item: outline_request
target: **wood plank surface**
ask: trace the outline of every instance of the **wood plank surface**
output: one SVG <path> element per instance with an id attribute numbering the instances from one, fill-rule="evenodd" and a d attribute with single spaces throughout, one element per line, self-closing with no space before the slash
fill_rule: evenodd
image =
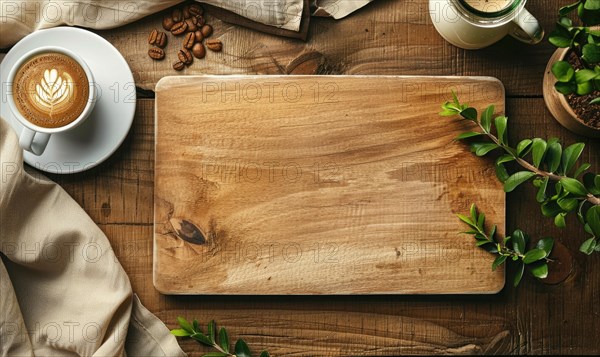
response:
<path id="1" fill-rule="evenodd" d="M 71 176 L 50 176 L 65 188 L 84 208 L 106 233 L 116 254 L 130 277 L 133 288 L 144 304 L 170 327 L 175 328 L 177 316 L 195 317 L 204 322 L 214 319 L 228 328 L 233 337 L 243 337 L 257 350 L 267 348 L 277 355 L 326 356 L 437 354 L 596 354 L 600 350 L 598 296 L 600 289 L 600 260 L 576 253 L 584 233 L 575 220 L 569 219 L 567 230 L 560 230 L 540 214 L 538 205 L 533 199 L 536 190 L 528 184 L 507 196 L 507 230 L 520 228 L 536 236 L 552 236 L 563 242 L 576 258 L 575 270 L 567 280 L 557 285 L 545 285 L 527 276 L 519 288 L 506 287 L 500 294 L 492 296 L 277 296 L 273 297 L 245 296 L 164 296 L 154 288 L 152 280 L 153 193 L 154 175 L 154 100 L 139 100 L 136 117 L 130 137 L 111 159 L 91 171 Z M 600 167 L 600 143 L 575 136 L 554 121 L 546 111 L 542 98 L 508 98 L 506 111 L 509 116 L 509 134 L 512 141 L 542 134 L 558 137 L 566 143 L 582 141 L 587 144 L 583 157 L 595 167 Z M 180 340 L 184 350 L 193 357 L 209 351 L 192 340 Z M 442 119 L 442 125 L 450 125 L 451 119 Z M 465 146 L 465 158 L 470 155 Z"/>
<path id="2" fill-rule="evenodd" d="M 154 100 L 139 100 L 133 129 L 123 146 L 106 162 L 91 171 L 71 176 L 51 176 L 74 197 L 106 233 L 142 302 L 171 328 L 176 327 L 176 317 L 180 315 L 206 322 L 213 319 L 229 329 L 232 338 L 243 337 L 256 350 L 267 348 L 276 355 L 329 356 L 437 354 L 578 354 L 597 355 L 600 351 L 600 259 L 576 253 L 585 233 L 571 216 L 564 231 L 540 215 L 533 186 L 525 185 L 507 196 L 507 230 L 520 228 L 537 237 L 553 236 L 566 245 L 575 260 L 574 270 L 566 280 L 554 285 L 543 284 L 527 276 L 518 288 L 506 287 L 500 294 L 492 296 L 315 296 L 311 297 L 163 296 L 152 285 L 153 193 L 154 177 Z M 507 90 L 507 109 L 510 141 L 515 142 L 522 138 L 555 136 L 568 144 L 578 141 L 586 142 L 583 160 L 590 163 L 597 171 L 600 167 L 600 143 L 569 133 L 550 116 L 541 97 L 543 71 L 554 48 L 546 42 L 529 47 L 508 38 L 487 49 L 476 51 L 461 50 L 443 42 L 429 23 L 425 0 L 378 0 L 343 20 L 312 19 L 307 43 L 283 39 L 215 21 L 215 36 L 225 40 L 223 54 L 208 54 L 206 61 L 198 61 L 185 72 L 189 74 L 284 73 L 287 65 L 308 51 L 317 50 L 326 56 L 328 64 L 319 69 L 322 73 L 452 75 L 489 75 L 501 79 Z M 128 26 L 100 33 L 118 48 L 131 66 L 137 84 L 143 89 L 152 89 L 161 77 L 174 74 L 168 61 L 154 63 L 147 58 L 146 37 L 153 27 L 160 27 L 161 13 Z M 527 8 L 551 31 L 557 9 L 572 2 L 568 0 L 528 1 Z M 190 356 L 199 356 L 209 350 L 191 340 L 180 340 L 181 345 Z M 176 41 L 168 49 L 168 58 L 173 59 L 179 45 Z M 151 97 L 153 92 L 139 91 Z"/>
<path id="3" fill-rule="evenodd" d="M 447 44 L 436 32 L 429 17 L 428 0 L 377 0 L 348 17 L 338 21 L 327 18 L 312 18 L 307 42 L 269 35 L 223 22 L 208 15 L 206 20 L 214 26 L 214 37 L 223 40 L 223 51 L 218 53 L 209 52 L 204 60 L 195 60 L 193 65 L 185 69 L 182 74 L 285 74 L 287 65 L 307 51 L 317 51 L 323 54 L 328 64 L 321 67 L 320 72 L 340 74 L 402 75 L 483 75 L 497 77 L 505 84 L 508 95 L 522 96 L 541 95 L 542 81 L 545 65 L 554 49 L 547 41 L 535 46 L 526 45 L 508 37 L 492 47 L 476 51 L 462 50 Z M 118 48 L 131 66 L 137 85 L 145 89 L 154 89 L 155 84 L 164 76 L 180 74 L 174 71 L 171 66 L 181 45 L 181 39 L 169 36 L 170 42 L 166 49 L 167 57 L 163 62 L 152 61 L 147 55 L 147 37 L 152 28 L 161 28 L 162 14 L 157 14 L 122 28 L 98 32 Z M 569 2 L 564 0 L 528 1 L 527 7 L 548 31 L 552 30 L 556 9 Z"/>
<path id="4" fill-rule="evenodd" d="M 458 124 L 451 130 L 439 124 L 441 103 L 451 98 L 451 88 L 472 105 L 482 107 L 494 100 L 499 114 L 504 110 L 504 88 L 498 80 L 486 77 L 312 76 L 179 76 L 162 79 L 156 87 L 155 239 L 154 282 L 158 290 L 167 294 L 448 294 L 497 293 L 504 285 L 504 271 L 491 272 L 492 259 L 486 252 L 467 249 L 455 239 L 465 228 L 455 213 L 467 213 L 472 202 L 478 203 L 489 219 L 504 230 L 505 196 L 500 183 L 487 178 L 491 171 L 488 162 L 467 156 L 452 140 L 466 129 Z M 193 226 L 197 237 L 185 232 Z"/>

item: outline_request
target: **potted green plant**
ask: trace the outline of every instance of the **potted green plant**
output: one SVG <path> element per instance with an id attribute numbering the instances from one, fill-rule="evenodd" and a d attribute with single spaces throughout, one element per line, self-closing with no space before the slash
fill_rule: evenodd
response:
<path id="1" fill-rule="evenodd" d="M 600 30 L 596 26 L 600 24 L 600 0 L 580 0 L 559 10 L 559 17 L 555 29 L 550 36 L 549 41 L 558 48 L 549 61 L 544 79 L 544 98 L 548 108 L 557 121 L 573 132 L 590 137 L 600 138 Z M 572 13 L 576 13 L 575 20 L 569 17 Z"/>

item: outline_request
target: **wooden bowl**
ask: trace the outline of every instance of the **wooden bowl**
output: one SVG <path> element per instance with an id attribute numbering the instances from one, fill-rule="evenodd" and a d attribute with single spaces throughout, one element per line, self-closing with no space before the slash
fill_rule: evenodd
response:
<path id="1" fill-rule="evenodd" d="M 543 83 L 543 96 L 547 107 L 555 119 L 563 126 L 569 130 L 577 134 L 592 138 L 600 138 L 600 129 L 595 128 L 584 123 L 579 119 L 568 103 L 564 95 L 555 90 L 554 85 L 556 80 L 551 71 L 552 65 L 556 62 L 564 59 L 569 49 L 567 48 L 559 48 L 553 54 L 549 61 L 545 71 Z"/>

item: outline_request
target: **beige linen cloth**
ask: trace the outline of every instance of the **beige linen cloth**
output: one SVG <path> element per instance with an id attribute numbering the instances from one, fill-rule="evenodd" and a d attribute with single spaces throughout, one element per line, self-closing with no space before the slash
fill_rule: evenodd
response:
<path id="1" fill-rule="evenodd" d="M 163 323 L 143 307 L 132 291 L 128 277 L 116 258 L 106 237 L 79 205 L 58 185 L 38 175 L 34 177 L 25 172 L 17 135 L 4 120 L 0 119 L 0 279 L 0 356 L 185 356 L 174 337 Z"/>
<path id="2" fill-rule="evenodd" d="M 97 29 L 107 29 L 121 26 L 162 10 L 181 2 L 181 0 L 154 1 L 150 0 L 135 1 L 131 0 L 55 0 L 51 1 L 35 0 L 0 0 L 0 48 L 7 48 L 35 30 L 65 25 L 69 25 Z M 304 3 L 302 0 L 204 0 L 203 2 L 228 10 L 254 21 L 288 30 L 299 31 Z M 362 7 L 373 0 L 312 0 L 313 16 L 329 16 L 339 19 Z"/>

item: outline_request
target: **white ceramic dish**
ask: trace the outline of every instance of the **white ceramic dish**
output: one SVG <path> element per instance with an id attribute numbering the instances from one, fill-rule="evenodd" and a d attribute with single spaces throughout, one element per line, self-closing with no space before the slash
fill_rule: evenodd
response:
<path id="1" fill-rule="evenodd" d="M 0 116 L 6 120 L 19 134 L 23 127 L 16 119 L 7 105 L 7 79 L 9 71 L 17 60 L 26 53 L 35 48 L 45 46 L 59 46 L 69 49 L 84 59 L 92 71 L 97 85 L 98 97 L 94 110 L 86 121 L 76 128 L 70 131 L 53 135 L 44 153 L 40 157 L 24 151 L 24 161 L 39 170 L 57 174 L 69 174 L 81 172 L 95 167 L 111 156 L 119 147 L 125 139 L 133 122 L 136 104 L 136 93 L 134 79 L 128 64 L 118 50 L 103 38 L 89 31 L 70 27 L 60 27 L 51 29 L 37 31 L 17 43 L 6 55 L 0 64 L 1 96 Z"/>

